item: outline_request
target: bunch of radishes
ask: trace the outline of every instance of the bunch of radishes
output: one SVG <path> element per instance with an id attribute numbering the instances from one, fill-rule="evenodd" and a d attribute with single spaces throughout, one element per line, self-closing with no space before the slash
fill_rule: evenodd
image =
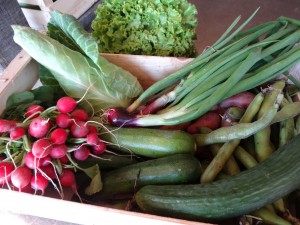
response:
<path id="1" fill-rule="evenodd" d="M 43 193 L 50 183 L 56 186 L 56 189 L 63 186 L 70 187 L 75 191 L 76 189 L 75 176 L 74 172 L 78 167 L 74 160 L 84 161 L 90 156 L 97 157 L 106 151 L 106 144 L 98 137 L 98 126 L 96 121 L 91 121 L 87 111 L 79 108 L 76 100 L 70 97 L 66 96 L 58 100 L 56 106 L 45 109 L 39 105 L 33 105 L 28 108 L 25 114 L 25 119 L 21 122 L 4 119 L 0 120 L 0 138 L 1 154 L 2 158 L 0 164 L 0 185 L 8 187 L 10 189 L 16 189 L 20 191 L 29 191 L 34 192 L 41 191 Z"/>

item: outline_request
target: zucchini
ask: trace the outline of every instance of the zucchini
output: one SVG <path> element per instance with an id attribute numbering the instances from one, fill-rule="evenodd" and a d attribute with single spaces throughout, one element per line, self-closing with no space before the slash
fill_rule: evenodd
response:
<path id="1" fill-rule="evenodd" d="M 196 144 L 194 138 L 188 133 L 183 131 L 177 130 L 164 130 L 152 128 L 120 128 L 116 129 L 112 129 L 112 133 L 106 133 L 100 136 L 102 139 L 112 144 L 107 146 L 112 149 L 119 150 L 123 152 L 135 154 L 141 156 L 152 158 L 157 158 L 175 154 L 187 153 L 194 154 L 196 150 Z"/>
<path id="2" fill-rule="evenodd" d="M 105 199 L 115 199 L 121 196 L 133 193 L 140 188 L 148 184 L 169 184 L 192 183 L 198 182 L 200 178 L 201 170 L 200 162 L 192 154 L 178 154 L 169 156 L 156 159 L 152 159 L 127 166 L 107 172 L 102 174 L 103 189 L 98 193 L 90 197 L 94 200 Z"/>
<path id="3" fill-rule="evenodd" d="M 135 199 L 137 204 L 141 210 L 149 213 L 195 220 L 205 220 L 210 221 L 216 219 L 225 219 L 247 214 L 273 202 L 289 194 L 300 186 L 300 134 L 273 153 L 269 158 L 261 162 L 256 166 L 242 172 L 234 176 L 207 184 L 185 185 L 167 185 L 163 186 L 157 185 L 149 185 L 142 188 L 136 193 Z"/>

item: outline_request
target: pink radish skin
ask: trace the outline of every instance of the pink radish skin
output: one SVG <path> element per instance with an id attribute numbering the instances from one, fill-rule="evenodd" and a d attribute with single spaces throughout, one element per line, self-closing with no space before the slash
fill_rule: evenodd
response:
<path id="1" fill-rule="evenodd" d="M 4 119 L 0 119 L 0 133 L 9 132 L 16 127 L 16 121 L 6 120 Z"/>
<path id="2" fill-rule="evenodd" d="M 57 115 L 55 121 L 57 126 L 61 128 L 67 128 L 71 127 L 71 126 L 73 123 L 72 119 L 70 115 L 63 113 L 61 113 Z"/>
<path id="3" fill-rule="evenodd" d="M 71 170 L 67 169 L 63 169 L 62 173 L 59 176 L 59 181 L 60 181 L 62 186 L 69 187 L 76 187 L 75 175 Z"/>
<path id="4" fill-rule="evenodd" d="M 28 128 L 28 133 L 33 137 L 38 138 L 42 138 L 46 136 L 46 135 L 49 131 L 52 125 L 52 124 L 49 119 L 40 117 L 33 119 Z"/>
<path id="5" fill-rule="evenodd" d="M 38 117 L 40 113 L 44 111 L 44 108 L 42 106 L 35 104 L 30 106 L 29 106 L 26 111 L 25 116 L 25 118 L 31 117 L 32 118 L 36 118 Z"/>
<path id="6" fill-rule="evenodd" d="M 19 191 L 24 188 L 29 184 L 31 180 L 32 174 L 31 170 L 27 167 L 23 166 L 18 166 L 11 174 L 11 181 L 14 186 L 19 189 Z"/>
<path id="7" fill-rule="evenodd" d="M 65 129 L 61 128 L 57 128 L 51 132 L 50 137 L 50 138 L 54 145 L 55 144 L 62 144 L 66 142 L 68 136 L 68 132 Z"/>
<path id="8" fill-rule="evenodd" d="M 77 104 L 76 100 L 71 97 L 67 96 L 60 98 L 57 102 L 56 106 L 59 112 L 64 113 L 69 113 L 71 112 L 76 108 Z"/>
<path id="9" fill-rule="evenodd" d="M 23 159 L 24 160 L 24 164 L 29 168 L 35 170 L 40 167 L 49 165 L 51 162 L 51 157 L 49 156 L 47 156 L 43 158 L 37 158 L 31 153 L 33 152 L 29 152 L 27 153 L 26 153 Z"/>
<path id="10" fill-rule="evenodd" d="M 10 183 L 10 178 L 11 174 L 14 170 L 15 168 L 13 164 L 14 163 L 6 162 L 0 162 L 0 185 L 4 185 L 5 184 Z"/>
<path id="11" fill-rule="evenodd" d="M 31 179 L 30 184 L 31 184 L 31 188 L 36 191 L 41 191 L 43 196 L 43 193 L 44 195 L 45 190 L 48 186 L 49 184 L 49 180 L 40 173 L 36 173 L 38 174 L 34 174 Z"/>
<path id="12" fill-rule="evenodd" d="M 16 127 L 10 131 L 10 136 L 11 140 L 17 140 L 23 137 L 26 133 L 25 129 L 22 127 Z"/>
<path id="13" fill-rule="evenodd" d="M 84 110 L 82 109 L 75 109 L 75 110 L 71 112 L 71 118 L 75 120 L 86 121 L 88 121 L 89 117 L 88 113 Z"/>
<path id="14" fill-rule="evenodd" d="M 55 159 L 57 159 L 61 158 L 65 156 L 68 150 L 68 147 L 64 144 L 54 144 L 51 149 L 50 156 Z"/>
<path id="15" fill-rule="evenodd" d="M 70 130 L 73 137 L 77 138 L 81 138 L 86 137 L 89 132 L 89 130 L 86 124 L 86 122 L 82 121 L 77 121 L 72 125 Z"/>
<path id="16" fill-rule="evenodd" d="M 65 156 L 64 156 L 60 158 L 59 159 L 61 163 L 66 164 L 70 161 L 69 160 L 66 154 Z"/>
<path id="17" fill-rule="evenodd" d="M 100 141 L 100 139 L 98 135 L 96 134 L 98 133 L 89 133 L 88 135 L 87 133 L 86 140 L 87 144 L 90 145 L 97 145 Z"/>
<path id="18" fill-rule="evenodd" d="M 46 166 L 42 166 L 40 169 L 41 171 L 45 173 L 48 177 L 52 179 L 56 179 L 57 178 L 56 173 L 54 167 L 50 164 Z"/>
<path id="19" fill-rule="evenodd" d="M 52 144 L 49 139 L 45 138 L 41 139 L 39 139 L 33 143 L 32 147 L 32 151 L 31 149 L 33 155 L 38 158 L 43 158 L 50 154 L 50 153 L 52 149 Z"/>
<path id="20" fill-rule="evenodd" d="M 89 132 L 90 133 L 97 133 L 98 132 L 97 127 L 96 127 L 92 125 L 87 125 Z"/>
<path id="21" fill-rule="evenodd" d="M 79 160 L 80 161 L 85 161 L 90 155 L 90 150 L 87 146 L 83 145 L 81 146 L 77 149 L 75 150 L 73 154 L 75 159 Z"/>
<path id="22" fill-rule="evenodd" d="M 93 145 L 92 148 L 92 150 L 93 154 L 98 155 L 100 155 L 105 152 L 106 148 L 106 144 L 104 142 L 100 141 L 97 145 Z"/>
<path id="23" fill-rule="evenodd" d="M 227 108 L 235 106 L 235 107 L 239 107 L 245 109 L 247 108 L 254 98 L 255 96 L 255 94 L 245 91 L 247 92 L 242 92 L 232 96 L 224 100 L 219 104 L 219 108 Z"/>

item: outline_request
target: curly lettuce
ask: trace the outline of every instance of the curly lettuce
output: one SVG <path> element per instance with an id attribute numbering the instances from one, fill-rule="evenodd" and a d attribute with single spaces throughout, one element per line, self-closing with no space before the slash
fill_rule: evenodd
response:
<path id="1" fill-rule="evenodd" d="M 97 112 L 110 107 L 125 107 L 129 105 L 133 98 L 137 97 L 142 92 L 142 88 L 136 77 L 127 71 L 109 62 L 104 58 L 99 55 L 97 44 L 92 35 L 85 31 L 77 20 L 72 16 L 60 13 L 56 11 L 52 13 L 52 23 L 60 29 L 65 36 L 72 40 L 73 44 L 79 51 L 74 50 L 47 35 L 41 33 L 28 27 L 20 26 L 12 26 L 14 31 L 14 41 L 18 44 L 34 59 L 50 71 L 63 89 L 67 95 L 78 99 L 84 96 L 86 101 L 93 106 L 93 110 Z"/>
<path id="2" fill-rule="evenodd" d="M 197 14 L 197 8 L 186 0 L 146 0 L 104 0 L 97 8 L 95 12 L 96 16 L 92 22 L 91 26 L 93 30 L 93 35 L 99 42 L 99 48 L 100 52 L 113 53 L 133 54 L 140 55 L 172 56 L 181 57 L 193 57 L 196 53 L 194 43 L 196 38 Z"/>

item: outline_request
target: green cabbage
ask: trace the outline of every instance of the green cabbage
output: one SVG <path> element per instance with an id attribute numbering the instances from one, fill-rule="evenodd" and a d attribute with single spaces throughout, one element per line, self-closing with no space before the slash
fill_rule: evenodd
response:
<path id="1" fill-rule="evenodd" d="M 124 0 L 105 0 L 96 9 L 96 16 L 91 25 L 94 37 L 98 39 L 99 43 L 99 49 L 101 52 L 145 55 L 168 56 L 187 57 L 196 56 L 194 41 L 196 39 L 197 13 L 197 8 L 186 0 Z"/>
<path id="2" fill-rule="evenodd" d="M 85 31 L 77 20 L 72 16 L 53 11 L 51 15 L 53 24 L 59 28 L 73 43 L 73 45 L 82 51 L 77 51 L 70 48 L 48 36 L 30 28 L 16 25 L 12 26 L 14 31 L 14 41 L 18 44 L 34 59 L 50 71 L 63 89 L 66 94 L 77 99 L 84 97 L 87 102 L 92 105 L 94 110 L 97 112 L 110 107 L 125 107 L 129 105 L 133 98 L 137 97 L 142 92 L 142 88 L 136 77 L 127 71 L 109 62 L 104 58 L 99 55 L 97 44 L 92 35 Z"/>

